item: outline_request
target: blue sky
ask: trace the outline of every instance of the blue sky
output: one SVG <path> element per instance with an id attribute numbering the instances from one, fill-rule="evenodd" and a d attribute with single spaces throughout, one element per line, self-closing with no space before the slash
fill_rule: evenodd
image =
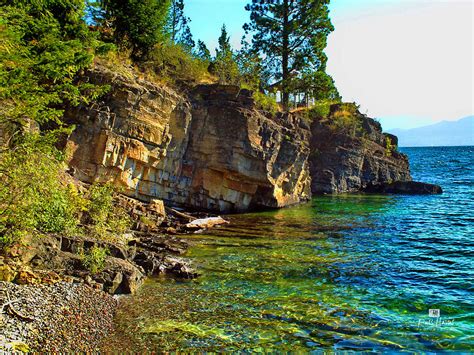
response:
<path id="1" fill-rule="evenodd" d="M 474 114 L 473 91 L 473 23 L 474 1 L 470 0 L 333 0 L 330 6 L 332 20 L 336 29 L 328 38 L 328 72 L 334 77 L 337 86 L 345 101 L 357 101 L 363 112 L 380 119 L 385 129 L 417 127 L 443 120 L 452 120 Z M 216 47 L 221 25 L 225 23 L 234 46 L 238 48 L 243 33 L 242 26 L 248 19 L 248 13 L 243 9 L 248 0 L 186 0 L 186 12 L 192 21 L 190 25 L 195 39 L 203 39 L 211 51 Z"/>

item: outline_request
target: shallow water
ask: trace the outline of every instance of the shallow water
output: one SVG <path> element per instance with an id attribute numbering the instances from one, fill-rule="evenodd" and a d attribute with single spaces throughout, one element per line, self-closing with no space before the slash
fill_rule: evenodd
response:
<path id="1" fill-rule="evenodd" d="M 117 333 L 107 341 L 106 350 L 180 350 L 189 351 L 212 350 L 274 350 L 307 351 L 324 349 L 369 351 L 394 350 L 422 351 L 451 350 L 474 350 L 474 230 L 473 147 L 458 148 L 403 148 L 410 158 L 414 179 L 443 185 L 445 194 L 437 196 L 400 196 L 346 195 L 317 197 L 308 204 L 276 211 L 230 216 L 231 224 L 203 234 L 189 236 L 194 245 L 188 254 L 200 267 L 202 276 L 196 280 L 181 282 L 160 278 L 151 280 L 134 296 L 123 299 L 116 318 Z M 429 318 L 429 309 L 440 309 L 440 318 Z"/>

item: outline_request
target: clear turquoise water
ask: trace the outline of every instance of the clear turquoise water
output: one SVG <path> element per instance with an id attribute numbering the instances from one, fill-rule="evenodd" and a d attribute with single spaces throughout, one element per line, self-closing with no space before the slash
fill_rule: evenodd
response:
<path id="1" fill-rule="evenodd" d="M 188 255 L 199 265 L 202 276 L 196 280 L 184 282 L 162 279 L 150 280 L 135 296 L 124 299 L 116 316 L 117 332 L 105 345 L 105 349 L 211 351 L 249 350 L 309 351 L 316 350 L 399 351 L 436 351 L 443 350 L 474 351 L 474 192 L 473 147 L 453 148 L 407 148 L 402 150 L 409 155 L 415 180 L 440 184 L 446 192 L 437 196 L 395 196 L 347 195 L 318 197 L 305 205 L 269 212 L 230 216 L 231 225 L 189 237 L 194 244 Z M 432 318 L 428 315 L 428 309 L 440 309 L 441 318 Z"/>

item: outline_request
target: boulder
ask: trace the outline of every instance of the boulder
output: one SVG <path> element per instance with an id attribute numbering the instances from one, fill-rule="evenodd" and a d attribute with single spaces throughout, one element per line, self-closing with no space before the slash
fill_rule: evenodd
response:
<path id="1" fill-rule="evenodd" d="M 226 220 L 219 216 L 220 217 L 211 217 L 199 219 L 196 219 L 185 225 L 185 229 L 191 230 L 208 229 L 218 225 L 221 225 L 230 223 L 230 222 Z"/>
<path id="2" fill-rule="evenodd" d="M 439 194 L 443 193 L 442 188 L 438 185 L 412 181 L 398 181 L 394 182 L 390 182 L 377 184 L 371 184 L 366 187 L 364 191 L 370 193 L 379 193 L 402 194 Z"/>

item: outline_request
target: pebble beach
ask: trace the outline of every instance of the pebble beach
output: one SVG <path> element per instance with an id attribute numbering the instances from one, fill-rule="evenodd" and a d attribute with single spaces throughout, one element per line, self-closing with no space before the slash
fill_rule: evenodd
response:
<path id="1" fill-rule="evenodd" d="M 90 352 L 97 351 L 99 342 L 112 331 L 114 314 L 118 301 L 108 294 L 81 283 L 70 283 L 62 282 L 50 285 L 19 285 L 7 282 L 0 282 L 0 305 L 1 309 L 0 320 L 0 353 L 39 351 L 44 352 Z"/>

